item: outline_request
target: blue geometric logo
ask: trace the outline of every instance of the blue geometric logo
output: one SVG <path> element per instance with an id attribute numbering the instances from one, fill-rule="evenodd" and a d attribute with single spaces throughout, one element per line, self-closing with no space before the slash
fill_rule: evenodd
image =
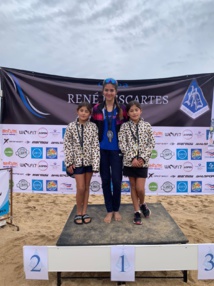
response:
<path id="1" fill-rule="evenodd" d="M 43 191 L 43 180 L 32 180 L 32 190 L 35 191 Z"/>
<path id="2" fill-rule="evenodd" d="M 188 160 L 188 149 L 176 149 L 176 156 L 177 160 Z"/>
<path id="3" fill-rule="evenodd" d="M 209 172 L 214 172 L 214 162 L 207 162 L 206 165 L 206 171 Z"/>
<path id="4" fill-rule="evenodd" d="M 42 159 L 43 157 L 43 148 L 41 147 L 31 147 L 31 158 L 34 159 Z"/>
<path id="5" fill-rule="evenodd" d="M 182 102 L 181 105 L 180 109 L 190 117 L 193 119 L 195 119 L 209 110 L 209 107 L 207 102 L 202 91 L 197 82 L 196 79 L 192 80 L 192 81 L 185 94 Z"/>
<path id="6" fill-rule="evenodd" d="M 188 193 L 188 182 L 186 181 L 177 181 L 177 185 L 176 192 L 179 193 Z"/>

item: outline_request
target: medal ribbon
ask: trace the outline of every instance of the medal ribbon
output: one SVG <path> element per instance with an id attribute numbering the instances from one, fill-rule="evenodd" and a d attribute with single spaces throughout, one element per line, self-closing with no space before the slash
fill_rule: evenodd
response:
<path id="1" fill-rule="evenodd" d="M 129 126 L 131 133 L 136 145 L 139 147 L 139 136 L 138 123 L 136 126 L 136 136 L 134 133 L 131 127 L 131 123 L 129 121 Z M 137 153 L 137 157 L 139 157 L 139 149 L 138 147 Z"/>
<path id="2" fill-rule="evenodd" d="M 76 122 L 76 126 L 78 135 L 79 141 L 82 151 L 82 165 L 83 163 L 83 145 L 84 141 L 83 136 L 83 124 L 80 124 L 81 128 L 81 135 L 80 137 L 79 127 L 78 129 L 78 125 Z"/>

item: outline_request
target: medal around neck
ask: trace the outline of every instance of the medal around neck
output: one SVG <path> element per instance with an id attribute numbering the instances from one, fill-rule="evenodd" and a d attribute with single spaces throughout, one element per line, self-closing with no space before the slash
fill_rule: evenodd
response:
<path id="1" fill-rule="evenodd" d="M 113 132 L 110 130 L 108 130 L 107 132 L 107 136 L 110 143 L 111 142 L 113 138 Z"/>

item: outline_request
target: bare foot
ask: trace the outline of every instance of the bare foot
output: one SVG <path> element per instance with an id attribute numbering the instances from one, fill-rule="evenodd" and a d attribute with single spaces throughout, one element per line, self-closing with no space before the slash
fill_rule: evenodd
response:
<path id="1" fill-rule="evenodd" d="M 109 214 L 108 212 L 105 218 L 104 217 L 104 222 L 107 223 L 111 223 L 112 218 L 113 216 L 113 212 L 109 212 Z"/>
<path id="2" fill-rule="evenodd" d="M 121 221 L 122 219 L 122 217 L 119 212 L 114 212 L 114 217 L 115 221 Z"/>

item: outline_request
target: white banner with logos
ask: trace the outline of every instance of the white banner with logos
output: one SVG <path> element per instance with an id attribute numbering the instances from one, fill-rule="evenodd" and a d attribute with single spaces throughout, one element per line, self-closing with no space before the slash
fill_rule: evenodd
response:
<path id="1" fill-rule="evenodd" d="M 3 216 L 7 215 L 9 212 L 9 174 L 8 170 L 0 170 L 0 180 L 1 184 L 0 193 L 0 219 Z"/>
<path id="2" fill-rule="evenodd" d="M 214 150 L 208 150 L 208 140 L 210 135 L 210 131 L 209 127 L 161 127 L 154 126 L 153 130 L 156 142 L 156 146 L 152 153 L 146 185 L 146 194 L 151 195 L 179 195 L 214 194 Z M 65 172 L 63 145 L 63 137 L 65 132 L 66 126 L 60 125 L 15 125 L 3 124 L 1 127 L 2 140 L 1 144 L 2 168 L 13 167 L 13 192 L 61 193 L 74 194 L 76 189 L 75 179 L 68 177 Z M 90 190 L 91 194 L 102 194 L 101 180 L 99 174 L 94 174 L 91 181 Z M 122 183 L 122 194 L 130 194 L 130 186 L 128 178 L 124 177 Z"/>

